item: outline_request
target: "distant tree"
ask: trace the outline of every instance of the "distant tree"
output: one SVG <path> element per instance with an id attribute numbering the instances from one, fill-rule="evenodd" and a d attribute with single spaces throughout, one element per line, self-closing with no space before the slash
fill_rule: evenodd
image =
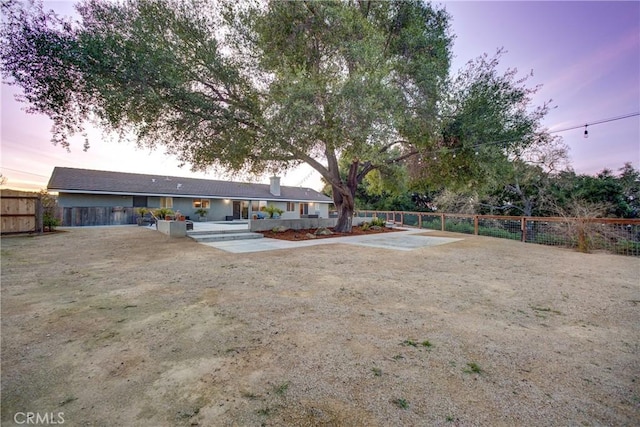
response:
<path id="1" fill-rule="evenodd" d="M 630 184 L 634 179 L 634 168 L 625 166 L 620 170 L 624 173 L 620 177 L 616 177 L 611 170 L 605 169 L 595 176 L 585 175 L 578 175 L 571 171 L 560 173 L 554 181 L 552 190 L 557 210 L 565 212 L 570 211 L 571 205 L 583 205 L 590 209 L 609 217 L 633 217 L 638 214 L 636 209 L 637 203 L 633 194 L 633 183 L 625 189 L 625 184 Z M 598 209 L 592 209 L 587 206 L 596 206 Z"/>
<path id="2" fill-rule="evenodd" d="M 88 120 L 124 136 L 133 135 L 139 145 L 150 147 L 162 146 L 196 169 L 218 168 L 253 173 L 271 172 L 307 162 L 332 186 L 332 196 L 339 214 L 337 231 L 350 231 L 357 185 L 373 170 L 400 162 L 432 145 L 439 125 L 439 107 L 449 67 L 451 39 L 447 12 L 420 1 L 267 2 L 140 0 L 109 1 L 89 0 L 78 4 L 79 22 L 65 21 L 39 6 L 30 10 L 18 2 L 3 2 L 4 19 L 0 47 L 3 75 L 22 88 L 31 112 L 47 114 L 53 121 L 53 141 L 67 148 L 69 135 L 82 132 Z M 341 176 L 338 165 L 340 158 L 349 160 L 348 174 Z"/>
<path id="3" fill-rule="evenodd" d="M 5 185 L 7 181 L 7 177 L 2 174 L 0 174 L 0 186 L 3 185 Z"/>
<path id="4" fill-rule="evenodd" d="M 629 161 L 623 167 L 619 169 L 619 181 L 622 187 L 623 194 L 626 202 L 630 208 L 628 217 L 637 218 L 640 214 L 640 171 L 635 169 Z"/>
<path id="5" fill-rule="evenodd" d="M 556 205 L 551 187 L 556 174 L 569 169 L 568 148 L 562 141 L 560 137 L 542 134 L 537 142 L 517 150 L 509 156 L 509 160 L 496 174 L 496 187 L 486 195 L 486 200 L 480 205 L 485 209 L 489 209 L 491 214 L 502 213 L 513 215 L 536 216 L 545 216 L 553 213 L 553 207 Z"/>

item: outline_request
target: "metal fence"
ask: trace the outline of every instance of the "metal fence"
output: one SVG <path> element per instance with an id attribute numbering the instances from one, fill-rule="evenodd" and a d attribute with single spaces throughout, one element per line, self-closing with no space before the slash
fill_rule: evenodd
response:
<path id="1" fill-rule="evenodd" d="M 566 247 L 572 247 L 585 252 L 604 250 L 617 254 L 633 256 L 640 256 L 640 219 L 596 218 L 526 217 L 413 212 L 395 211 L 357 211 L 356 216 L 365 218 L 370 217 L 386 218 L 387 221 L 405 226 L 518 240 L 523 242 Z"/>

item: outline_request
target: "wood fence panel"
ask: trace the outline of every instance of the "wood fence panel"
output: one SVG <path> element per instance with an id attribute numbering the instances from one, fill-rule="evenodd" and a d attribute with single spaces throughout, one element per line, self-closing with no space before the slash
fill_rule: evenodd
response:
<path id="1" fill-rule="evenodd" d="M 25 233 L 42 232 L 43 228 L 42 219 L 42 208 L 40 196 L 38 193 L 13 190 L 0 190 L 0 234 Z"/>
<path id="2" fill-rule="evenodd" d="M 120 225 L 135 224 L 135 208 L 129 207 L 68 207 L 58 209 L 58 215 L 61 220 L 63 226 L 91 226 Z"/>

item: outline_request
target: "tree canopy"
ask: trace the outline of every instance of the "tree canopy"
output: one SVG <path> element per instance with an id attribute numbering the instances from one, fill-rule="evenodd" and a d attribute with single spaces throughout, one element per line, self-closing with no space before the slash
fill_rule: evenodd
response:
<path id="1" fill-rule="evenodd" d="M 195 169 L 219 168 L 252 173 L 276 172 L 305 162 L 318 171 L 329 185 L 339 216 L 337 231 L 350 231 L 356 188 L 371 171 L 393 176 L 393 167 L 414 158 L 421 169 L 436 168 L 430 153 L 438 149 L 444 158 L 455 148 L 461 155 L 454 161 L 440 162 L 464 177 L 482 175 L 482 162 L 475 155 L 479 143 L 509 140 L 481 152 L 503 155 L 505 148 L 528 143 L 545 108 L 529 111 L 530 93 L 511 71 L 503 77 L 495 73 L 496 62 L 485 57 L 456 81 L 449 78 L 452 37 L 447 11 L 421 1 L 248 2 L 189 0 L 127 0 L 120 2 L 86 0 L 78 4 L 79 21 L 65 21 L 39 6 L 29 9 L 17 2 L 6 2 L 0 49 L 4 77 L 21 87 L 32 112 L 47 114 L 54 122 L 53 141 L 69 148 L 69 136 L 82 132 L 88 121 L 127 137 L 132 135 L 141 147 L 162 146 Z"/>

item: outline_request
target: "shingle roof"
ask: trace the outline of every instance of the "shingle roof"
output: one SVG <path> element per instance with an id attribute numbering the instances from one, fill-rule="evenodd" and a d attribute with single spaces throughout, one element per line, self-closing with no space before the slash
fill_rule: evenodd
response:
<path id="1" fill-rule="evenodd" d="M 270 185 L 237 182 L 142 174 L 115 172 L 59 167 L 55 167 L 47 187 L 50 191 L 84 193 L 105 194 L 157 195 L 179 197 L 191 196 L 213 198 L 227 198 L 261 200 L 310 201 L 328 203 L 333 202 L 330 198 L 312 189 L 307 188 L 280 186 L 280 196 L 275 196 L 270 193 Z"/>

